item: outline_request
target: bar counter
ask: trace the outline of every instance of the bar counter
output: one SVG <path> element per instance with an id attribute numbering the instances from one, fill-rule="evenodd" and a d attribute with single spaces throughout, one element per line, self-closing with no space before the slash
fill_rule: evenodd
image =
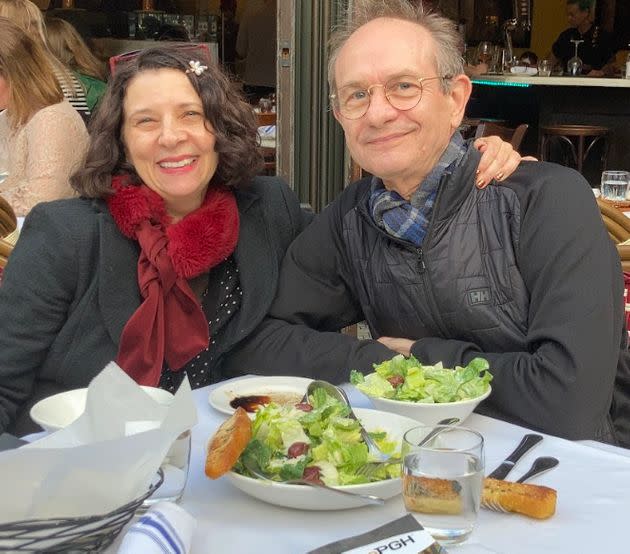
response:
<path id="1" fill-rule="evenodd" d="M 595 87 L 618 88 L 626 88 L 630 89 L 630 79 L 620 78 L 571 77 L 559 76 L 541 77 L 537 75 L 532 76 L 515 74 L 513 75 L 483 75 L 472 79 L 473 83 L 482 85 L 486 84 L 500 86 L 510 86 L 527 88 L 529 86 L 550 86 L 573 87 Z"/>
<path id="2" fill-rule="evenodd" d="M 607 164 L 608 169 L 630 170 L 630 79 L 550 76 L 546 77 L 519 75 L 484 75 L 473 79 L 473 91 L 466 115 L 471 118 L 490 118 L 504 120 L 511 126 L 526 122 L 530 126 L 521 148 L 521 153 L 539 156 L 539 127 L 543 125 L 566 124 L 601 125 L 611 128 L 611 136 Z M 590 163 L 585 175 L 592 185 L 597 187 L 601 169 L 597 163 Z"/>

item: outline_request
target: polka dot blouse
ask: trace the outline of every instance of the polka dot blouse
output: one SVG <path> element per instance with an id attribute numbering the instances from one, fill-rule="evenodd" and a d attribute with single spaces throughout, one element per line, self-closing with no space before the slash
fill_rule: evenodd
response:
<path id="1" fill-rule="evenodd" d="M 217 371 L 217 344 L 221 344 L 221 338 L 227 324 L 240 307 L 242 295 L 238 269 L 233 257 L 229 257 L 221 264 L 211 270 L 208 279 L 208 285 L 202 295 L 202 306 L 209 324 L 210 345 L 194 358 L 180 371 L 171 371 L 168 367 L 164 368 L 160 382 L 160 387 L 174 393 L 181 383 L 185 374 L 187 374 L 192 388 L 199 388 L 220 380 Z"/>

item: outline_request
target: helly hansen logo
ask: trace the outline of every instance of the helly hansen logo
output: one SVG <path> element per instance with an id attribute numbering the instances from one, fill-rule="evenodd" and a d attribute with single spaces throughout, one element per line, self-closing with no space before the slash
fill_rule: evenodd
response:
<path id="1" fill-rule="evenodd" d="M 491 299 L 491 296 L 489 288 L 483 288 L 471 290 L 467 292 L 468 298 L 470 305 L 489 304 Z"/>

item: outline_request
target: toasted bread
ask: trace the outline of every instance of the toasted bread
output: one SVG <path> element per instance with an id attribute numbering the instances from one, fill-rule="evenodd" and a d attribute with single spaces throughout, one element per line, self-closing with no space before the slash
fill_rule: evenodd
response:
<path id="1" fill-rule="evenodd" d="M 205 466 L 205 473 L 210 479 L 215 479 L 221 476 L 231 469 L 238 459 L 252 437 L 251 421 L 243 408 L 239 407 L 230 418 L 225 421 L 217 430 L 212 438 L 209 442 Z"/>
<path id="2" fill-rule="evenodd" d="M 415 512 L 439 514 L 458 514 L 462 512 L 463 508 L 462 498 L 460 493 L 461 487 L 457 481 L 452 480 L 435 478 L 419 477 L 408 475 L 403 475 L 403 496 L 406 508 L 410 511 Z"/>
<path id="3" fill-rule="evenodd" d="M 549 487 L 485 478 L 482 495 L 482 505 L 497 506 L 509 512 L 513 512 L 539 519 L 545 519 L 551 517 L 555 512 L 557 496 L 557 491 Z"/>

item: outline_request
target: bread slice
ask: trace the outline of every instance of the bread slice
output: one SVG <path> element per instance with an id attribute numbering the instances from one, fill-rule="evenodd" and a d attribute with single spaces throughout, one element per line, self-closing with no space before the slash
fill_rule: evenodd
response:
<path id="1" fill-rule="evenodd" d="M 438 514 L 458 514 L 462 512 L 463 508 L 462 498 L 460 494 L 461 486 L 457 481 L 445 479 L 420 477 L 409 475 L 403 475 L 403 495 L 405 506 L 409 511 L 416 512 Z"/>
<path id="2" fill-rule="evenodd" d="M 555 513 L 557 497 L 557 491 L 549 487 L 485 478 L 482 494 L 482 505 L 497 506 L 509 512 L 517 513 L 538 519 L 545 519 L 550 517 Z"/>
<path id="3" fill-rule="evenodd" d="M 221 476 L 231 469 L 238 459 L 251 439 L 252 435 L 251 421 L 246 411 L 240 407 L 235 410 L 234 414 L 219 427 L 210 441 L 209 441 L 205 466 L 205 473 L 210 479 L 215 479 Z"/>

